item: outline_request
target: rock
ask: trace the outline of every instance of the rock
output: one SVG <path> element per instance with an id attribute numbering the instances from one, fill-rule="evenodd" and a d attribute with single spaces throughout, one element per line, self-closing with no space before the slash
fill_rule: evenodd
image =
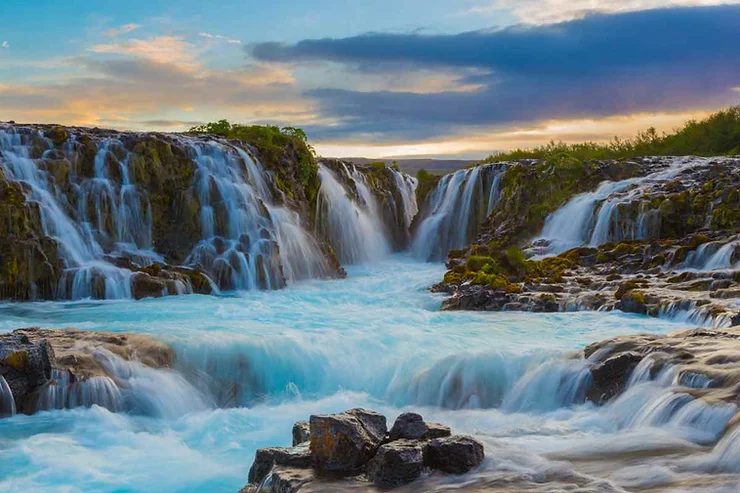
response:
<path id="1" fill-rule="evenodd" d="M 375 457 L 368 463 L 367 470 L 368 478 L 376 485 L 382 487 L 395 487 L 410 483 L 419 478 L 424 466 L 424 460 L 422 448 L 418 441 L 398 440 L 383 445 L 379 448 Z"/>
<path id="2" fill-rule="evenodd" d="M 272 472 L 269 479 L 259 487 L 253 484 L 248 485 L 238 493 L 297 493 L 315 480 L 315 475 L 311 469 L 299 469 L 288 467 L 283 467 L 277 466 Z"/>
<path id="3" fill-rule="evenodd" d="M 299 421 L 294 424 L 292 431 L 292 443 L 294 447 L 298 445 L 309 441 L 310 437 L 310 426 L 308 422 L 304 421 Z"/>
<path id="4" fill-rule="evenodd" d="M 591 368 L 592 384 L 588 392 L 588 399 L 597 403 L 605 402 L 621 392 L 629 377 L 632 371 L 639 363 L 643 359 L 643 355 L 631 351 L 618 354 L 607 359 L 598 365 Z"/>
<path id="5" fill-rule="evenodd" d="M 711 282 L 709 286 L 709 291 L 717 291 L 723 289 L 729 288 L 733 284 L 732 280 L 728 279 L 719 279 Z"/>
<path id="6" fill-rule="evenodd" d="M 20 412 L 32 412 L 30 401 L 33 393 L 47 383 L 51 377 L 54 352 L 47 340 L 31 341 L 25 334 L 10 334 L 0 339 L 0 376 L 3 376 L 14 397 L 16 409 Z"/>
<path id="7" fill-rule="evenodd" d="M 387 430 L 385 417 L 377 413 L 360 409 L 353 409 L 343 413 L 331 415 L 314 415 L 310 417 L 310 450 L 314 455 L 317 466 L 328 471 L 351 472 L 357 471 L 374 456 L 380 445 L 386 437 Z"/>
<path id="8" fill-rule="evenodd" d="M 426 440 L 444 437 L 451 435 L 450 429 L 443 425 L 435 423 L 425 423 L 421 415 L 414 413 L 402 413 L 396 420 L 390 432 L 389 436 L 390 440 L 408 439 L 409 440 Z"/>
<path id="9" fill-rule="evenodd" d="M 459 435 L 443 438 L 438 438 L 428 442 L 423 451 L 424 459 L 424 464 L 429 467 L 451 474 L 463 474 L 480 465 L 484 458 L 484 448 L 482 443 L 472 437 Z"/>
<path id="10" fill-rule="evenodd" d="M 255 459 L 250 469 L 248 478 L 249 483 L 258 484 L 265 478 L 276 465 L 300 468 L 310 468 L 313 464 L 313 459 L 308 446 L 303 445 L 289 448 L 283 447 L 275 447 L 258 449 L 255 455 Z"/>
<path id="11" fill-rule="evenodd" d="M 166 292 L 166 284 L 164 280 L 159 278 L 154 277 L 146 273 L 138 272 L 131 277 L 131 284 L 132 296 L 137 300 L 145 298 L 155 298 L 164 296 Z"/>

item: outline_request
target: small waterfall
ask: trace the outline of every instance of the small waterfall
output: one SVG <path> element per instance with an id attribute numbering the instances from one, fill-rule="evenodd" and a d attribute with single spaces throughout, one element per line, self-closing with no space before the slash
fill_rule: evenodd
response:
<path id="1" fill-rule="evenodd" d="M 416 198 L 416 190 L 418 186 L 418 180 L 415 178 L 394 169 L 390 168 L 396 187 L 401 196 L 403 209 L 403 220 L 406 231 L 409 232 L 414 218 L 418 212 L 418 206 Z"/>
<path id="2" fill-rule="evenodd" d="M 4 417 L 13 416 L 16 412 L 14 397 L 12 392 L 7 382 L 4 377 L 0 374 L 0 418 Z"/>
<path id="3" fill-rule="evenodd" d="M 546 219 L 546 224 L 538 238 L 549 242 L 549 254 L 558 254 L 575 247 L 587 245 L 596 246 L 612 241 L 648 239 L 656 235 L 659 230 L 660 217 L 657 211 L 641 204 L 635 221 L 620 221 L 620 206 L 634 202 L 644 195 L 648 190 L 673 180 L 686 170 L 697 167 L 707 166 L 711 161 L 701 158 L 679 158 L 670 162 L 668 167 L 652 173 L 644 177 L 631 178 L 617 182 L 604 181 L 595 191 L 583 193 L 575 196 Z"/>
<path id="4" fill-rule="evenodd" d="M 736 268 L 740 268 L 740 263 L 733 265 L 732 261 L 736 251 L 740 246 L 740 240 L 734 240 L 724 244 L 716 242 L 710 242 L 700 245 L 695 251 L 688 253 L 685 260 L 681 266 L 682 270 L 708 271 L 723 270 Z"/>
<path id="5" fill-rule="evenodd" d="M 444 176 L 436 187 L 429 195 L 425 204 L 423 218 L 416 231 L 411 249 L 415 256 L 428 261 L 443 261 L 450 250 L 463 248 L 473 240 L 478 233 L 482 223 L 494 208 L 499 198 L 500 170 L 492 165 L 487 165 L 459 171 Z M 490 180 L 486 178 L 492 171 L 494 175 Z"/>
<path id="6" fill-rule="evenodd" d="M 356 189 L 356 196 L 342 184 L 334 172 L 322 164 L 319 165 L 319 175 L 321 182 L 317 203 L 316 216 L 317 232 L 327 240 L 336 252 L 341 262 L 351 264 L 380 259 L 390 253 L 391 249 L 389 241 L 385 233 L 385 228 L 381 221 L 377 202 L 367 183 L 365 176 L 354 167 L 341 163 L 345 179 L 351 179 Z"/>

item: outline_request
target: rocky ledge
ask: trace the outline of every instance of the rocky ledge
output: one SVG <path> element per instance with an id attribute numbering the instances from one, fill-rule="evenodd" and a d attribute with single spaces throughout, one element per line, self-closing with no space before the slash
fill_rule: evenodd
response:
<path id="1" fill-rule="evenodd" d="M 703 329 L 679 331 L 668 335 L 653 335 L 649 334 L 618 337 L 589 345 L 584 351 L 584 355 L 589 361 L 592 380 L 587 399 L 597 403 L 603 403 L 620 394 L 631 380 L 654 380 L 662 376 L 672 384 L 683 388 L 688 395 L 710 402 L 722 401 L 738 405 L 738 383 L 740 379 L 740 325 L 725 329 Z"/>
<path id="2" fill-rule="evenodd" d="M 145 335 L 82 331 L 73 329 L 55 330 L 44 330 L 36 328 L 27 328 L 0 335 L 0 417 L 16 412 L 30 414 L 36 411 L 96 404 L 115 409 L 117 404 L 114 398 L 117 388 L 114 361 L 131 361 L 153 368 L 167 368 L 172 366 L 174 355 L 169 347 Z"/>
<path id="3" fill-rule="evenodd" d="M 452 268 L 445 281 L 434 286 L 433 291 L 449 293 L 451 297 L 443 302 L 443 310 L 519 311 L 548 312 L 583 310 L 608 311 L 618 309 L 626 312 L 669 317 L 681 316 L 694 323 L 724 327 L 740 324 L 740 259 L 740 236 L 728 233 L 706 231 L 698 234 L 675 240 L 629 241 L 603 244 L 597 248 L 587 247 L 575 248 L 557 256 L 538 260 L 527 260 L 513 257 L 524 254 L 513 251 L 498 258 L 474 256 L 464 260 L 451 260 L 447 265 Z M 723 249 L 730 268 L 707 271 L 698 270 L 694 267 L 709 258 L 723 255 Z M 456 273 L 476 269 L 477 273 L 470 279 L 460 281 Z M 485 274 L 494 266 L 505 266 L 506 274 Z"/>
<path id="4" fill-rule="evenodd" d="M 297 422 L 293 429 L 293 446 L 288 448 L 277 447 L 258 450 L 249 473 L 249 484 L 239 493 L 278 493 L 361 490 L 372 486 L 388 489 L 410 484 L 435 471 L 445 474 L 464 474 L 480 465 L 484 458 L 484 445 L 470 436 L 452 435 L 448 427 L 433 423 L 426 423 L 419 414 L 405 413 L 399 416 L 389 432 L 384 415 L 358 408 L 332 415 L 313 415 L 308 422 Z"/>

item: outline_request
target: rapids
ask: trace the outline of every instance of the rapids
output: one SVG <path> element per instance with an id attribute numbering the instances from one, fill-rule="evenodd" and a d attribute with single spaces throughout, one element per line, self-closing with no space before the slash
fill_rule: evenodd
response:
<path id="1" fill-rule="evenodd" d="M 192 295 L 139 301 L 123 300 L 0 304 L 0 333 L 22 326 L 62 327 L 151 334 L 173 346 L 177 356 L 174 370 L 155 370 L 102 353 L 104 363 L 121 383 L 121 395 L 110 396 L 119 404 L 51 411 L 0 419 L 0 491 L 193 492 L 235 492 L 244 484 L 256 448 L 289 444 L 292 423 L 314 413 L 335 412 L 362 405 L 382 412 L 392 419 L 403 410 L 416 409 L 429 419 L 449 424 L 457 431 L 475 434 L 487 444 L 489 459 L 469 480 L 483 482 L 506 478 L 514 484 L 542 483 L 542 492 L 564 477 L 587 485 L 582 491 L 619 491 L 653 487 L 671 491 L 693 485 L 734 487 L 740 437 L 720 435 L 734 412 L 733 406 L 709 404 L 692 398 L 686 388 L 705 383 L 678 381 L 669 373 L 651 378 L 648 369 L 637 369 L 626 393 L 602 409 L 584 402 L 584 386 L 590 378 L 586 361 L 575 356 L 588 343 L 621 334 L 672 331 L 686 324 L 619 313 L 580 312 L 551 314 L 439 312 L 441 297 L 426 290 L 443 273 L 444 266 L 417 261 L 408 255 L 395 255 L 374 263 L 349 267 L 346 281 L 298 281 L 279 291 L 244 291 L 215 296 Z M 85 407 L 87 395 L 80 395 L 75 402 Z M 429 489 L 450 487 L 434 483 Z"/>

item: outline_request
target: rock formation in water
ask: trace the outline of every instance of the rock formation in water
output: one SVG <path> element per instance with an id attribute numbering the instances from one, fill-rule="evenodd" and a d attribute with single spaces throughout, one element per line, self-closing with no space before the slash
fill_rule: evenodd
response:
<path id="1" fill-rule="evenodd" d="M 0 415 L 19 413 L 31 414 L 37 411 L 99 405 L 114 411 L 123 410 L 123 398 L 120 391 L 127 377 L 134 377 L 132 368 L 124 368 L 127 362 L 153 369 L 171 368 L 175 356 L 169 347 L 145 335 L 82 331 L 73 329 L 49 330 L 31 328 L 15 330 L 11 333 L 0 335 Z"/>
<path id="2" fill-rule="evenodd" d="M 291 280 L 340 276 L 344 273 L 330 244 L 341 232 L 332 229 L 343 224 L 329 224 L 319 203 L 322 184 L 317 166 L 304 166 L 306 158 L 287 136 L 285 145 L 250 144 L 211 136 L 121 132 L 53 126 L 4 125 L 0 125 L 0 299 L 142 298 L 185 293 L 206 293 L 235 289 L 278 289 Z M 394 170 L 350 169 L 343 163 L 334 163 L 345 167 L 341 180 L 366 182 L 372 196 L 362 196 L 357 185 L 340 192 L 355 195 L 349 200 L 377 223 L 378 235 L 396 249 L 404 248 L 415 209 L 414 180 Z M 335 248 L 348 248 L 343 244 L 334 244 Z"/>
<path id="3" fill-rule="evenodd" d="M 450 428 L 434 423 L 426 423 L 419 414 L 405 413 L 398 417 L 389 433 L 384 415 L 362 409 L 353 409 L 339 414 L 311 416 L 308 434 L 303 436 L 307 441 L 296 443 L 295 439 L 291 448 L 276 447 L 258 450 L 249 473 L 249 484 L 240 493 L 264 492 L 281 493 L 320 491 L 374 490 L 373 486 L 389 489 L 415 483 L 425 472 L 437 471 L 449 474 L 466 474 L 484 461 L 484 446 L 477 440 L 469 436 L 451 435 Z M 295 428 L 302 428 L 302 423 L 297 423 Z"/>
<path id="4" fill-rule="evenodd" d="M 445 280 L 433 289 L 453 295 L 443 304 L 443 309 L 559 311 L 582 309 L 621 310 L 654 315 L 683 316 L 696 322 L 727 326 L 740 322 L 740 309 L 736 301 L 740 292 L 740 192 L 740 159 L 734 158 L 654 158 L 635 161 L 589 163 L 578 166 L 569 160 L 556 164 L 513 163 L 501 179 L 501 197 L 481 235 L 467 248 L 449 251 Z"/>

